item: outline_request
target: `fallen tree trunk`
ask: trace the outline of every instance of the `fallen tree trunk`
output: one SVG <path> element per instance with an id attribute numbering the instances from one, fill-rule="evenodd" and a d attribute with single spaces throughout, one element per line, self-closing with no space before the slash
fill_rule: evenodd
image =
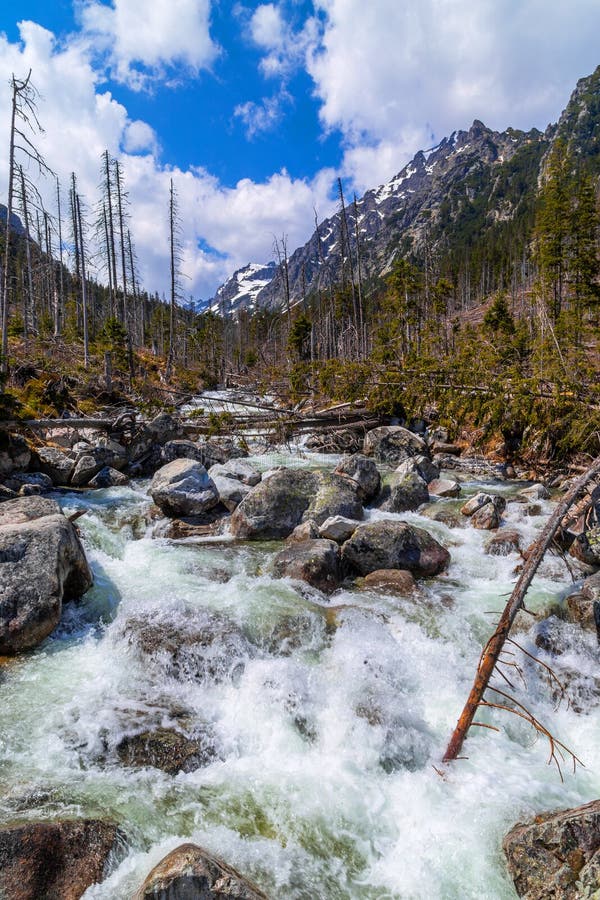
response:
<path id="1" fill-rule="evenodd" d="M 573 485 L 551 515 L 538 539 L 534 544 L 503 612 L 495 632 L 489 640 L 482 653 L 473 685 L 466 703 L 444 754 L 442 761 L 446 762 L 457 759 L 475 715 L 481 703 L 517 613 L 522 608 L 524 599 L 531 582 L 565 515 L 584 489 L 590 480 L 600 473 L 600 456 L 592 465 Z"/>

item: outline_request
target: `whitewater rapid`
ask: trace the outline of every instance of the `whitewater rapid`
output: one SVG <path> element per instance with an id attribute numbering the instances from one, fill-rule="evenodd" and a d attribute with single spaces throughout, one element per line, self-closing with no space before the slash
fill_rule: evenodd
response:
<path id="1" fill-rule="evenodd" d="M 489 534 L 466 527 L 452 529 L 415 513 L 399 516 L 425 528 L 449 548 L 453 560 L 447 574 L 427 582 L 419 600 L 346 589 L 328 601 L 269 575 L 269 561 L 280 544 L 241 544 L 226 539 L 178 543 L 154 536 L 158 524 L 148 519 L 147 482 L 59 498 L 67 512 L 84 505 L 89 512 L 78 521 L 96 582 L 80 604 L 66 606 L 60 627 L 38 650 L 0 667 L 0 810 L 3 820 L 79 816 L 110 817 L 120 824 L 128 840 L 106 881 L 87 890 L 85 900 L 124 900 L 131 897 L 153 865 L 178 844 L 190 840 L 212 850 L 259 884 L 271 897 L 295 900 L 409 900 L 508 900 L 517 896 L 504 867 L 501 837 L 516 821 L 548 809 L 574 806 L 600 797 L 600 718 L 595 707 L 583 713 L 555 705 L 543 677 L 526 664 L 527 703 L 586 764 L 574 774 L 563 765 L 564 784 L 547 761 L 548 747 L 524 722 L 504 714 L 486 714 L 501 732 L 473 729 L 460 759 L 439 776 L 441 754 L 468 693 L 481 649 L 514 582 L 518 556 L 492 557 L 482 551 Z M 171 672 L 168 659 L 140 657 L 127 629 L 132 619 L 181 632 L 211 614 L 236 626 L 226 660 L 216 652 L 214 672 L 200 682 Z M 128 768 L 121 763 L 115 750 L 122 737 L 153 727 L 173 727 L 210 735 L 215 755 L 206 767 L 172 776 L 152 768 Z M 527 605 L 534 610 L 565 596 L 571 580 L 562 560 L 549 556 L 532 586 Z M 553 505 L 544 501 L 540 517 L 526 517 L 521 504 L 508 504 L 504 520 L 521 533 L 523 547 L 533 540 Z M 570 651 L 573 665 L 585 672 L 599 657 L 591 635 Z M 521 630 L 519 640 L 532 650 L 531 634 Z M 496 491 L 515 492 L 512 485 L 487 485 Z"/>

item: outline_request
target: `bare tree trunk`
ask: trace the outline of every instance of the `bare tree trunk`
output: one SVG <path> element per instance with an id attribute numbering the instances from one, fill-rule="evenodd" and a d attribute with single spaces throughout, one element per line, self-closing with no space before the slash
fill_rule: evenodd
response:
<path id="1" fill-rule="evenodd" d="M 122 271 L 123 295 L 123 321 L 129 331 L 129 321 L 127 299 L 127 281 L 126 268 L 124 220 L 122 186 L 121 184 L 122 176 L 118 160 L 115 160 L 115 179 L 117 191 L 117 212 L 118 216 Z"/>
<path id="2" fill-rule="evenodd" d="M 110 245 L 106 208 L 106 204 L 103 202 L 103 224 L 106 249 L 108 264 L 108 275 L 110 304 L 110 311 L 111 317 L 115 317 L 116 307 L 115 287 L 112 276 L 112 271 Z"/>
<path id="3" fill-rule="evenodd" d="M 23 310 L 24 308 L 24 337 L 27 341 L 29 330 L 28 320 L 30 311 L 33 316 L 34 303 L 33 284 L 31 254 L 31 243 L 29 225 L 29 216 L 26 187 L 24 174 L 22 166 L 19 166 L 21 189 L 22 210 L 25 229 L 27 276 L 28 281 L 27 288 L 27 303 L 24 298 Z"/>
<path id="4" fill-rule="evenodd" d="M 82 277 L 81 281 L 82 287 L 82 305 L 83 327 L 84 353 L 84 365 L 87 369 L 89 363 L 88 327 L 87 314 L 87 302 L 86 283 L 85 260 L 85 249 L 82 225 L 81 208 L 79 195 L 75 193 L 75 204 L 79 236 L 79 242 L 81 250 L 81 265 Z"/>
<path id="5" fill-rule="evenodd" d="M 169 216 L 170 250 L 170 303 L 169 326 L 169 343 L 165 376 L 168 382 L 171 377 L 173 364 L 174 344 L 175 312 L 176 290 L 175 247 L 175 201 L 173 181 L 171 178 L 170 185 Z"/>
<path id="6" fill-rule="evenodd" d="M 9 176 L 5 233 L 4 274 L 2 305 L 2 327 L 0 371 L 5 374 L 8 370 L 8 316 L 9 308 L 10 250 L 11 220 L 13 209 L 14 167 L 15 143 L 15 123 L 17 103 L 18 86 L 13 73 L 11 84 L 12 90 L 10 140 L 9 151 Z"/>
<path id="7" fill-rule="evenodd" d="M 54 332 L 55 336 L 60 335 L 62 326 L 62 320 L 64 313 L 64 275 L 63 256 L 62 233 L 62 219 L 60 189 L 60 183 L 58 177 L 56 178 L 57 200 L 58 228 L 59 256 L 60 271 L 59 274 L 59 297 L 57 307 L 57 313 L 54 325 Z"/>
<path id="8" fill-rule="evenodd" d="M 116 259 L 113 221 L 112 192 L 110 170 L 110 157 L 107 149 L 103 155 L 105 167 L 105 180 L 106 202 L 108 214 L 109 248 L 109 265 L 112 269 L 112 278 L 114 289 L 115 298 L 117 294 L 117 282 Z M 118 305 L 115 300 L 115 311 L 118 311 Z"/>

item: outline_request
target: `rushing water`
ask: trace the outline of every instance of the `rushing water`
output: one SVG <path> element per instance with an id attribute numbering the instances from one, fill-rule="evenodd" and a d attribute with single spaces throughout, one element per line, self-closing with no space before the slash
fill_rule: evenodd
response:
<path id="1" fill-rule="evenodd" d="M 488 535 L 467 527 L 451 529 L 416 514 L 402 516 L 428 529 L 451 549 L 452 563 L 447 574 L 427 583 L 419 600 L 348 589 L 327 602 L 269 574 L 269 562 L 278 544 L 240 544 L 225 540 L 185 543 L 153 537 L 154 523 L 147 524 L 147 484 L 62 497 L 66 510 L 84 504 L 90 512 L 79 520 L 96 583 L 80 604 L 66 606 L 61 625 L 42 647 L 0 669 L 1 810 L 3 818 L 50 818 L 65 815 L 110 816 L 123 825 L 129 844 L 106 881 L 87 890 L 86 900 L 130 898 L 154 863 L 185 839 L 210 848 L 259 883 L 273 898 L 349 900 L 395 898 L 515 898 L 501 852 L 501 837 L 516 820 L 546 809 L 575 805 L 599 797 L 600 729 L 597 711 L 555 710 L 545 680 L 526 664 L 527 703 L 587 764 L 574 775 L 564 766 L 564 783 L 547 763 L 548 747 L 525 723 L 504 713 L 486 716 L 502 730 L 473 729 L 461 759 L 442 778 L 435 769 L 466 697 L 481 648 L 512 584 L 518 557 L 496 558 L 482 553 Z M 115 751 L 122 737 L 160 726 L 208 736 L 215 752 L 210 764 L 195 771 L 171 776 L 151 768 L 127 768 Z M 203 679 L 192 678 L 184 666 L 174 669 L 168 653 L 144 656 L 134 638 L 136 626 L 182 635 L 216 621 L 225 634 L 207 649 Z M 570 580 L 562 562 L 551 557 L 543 566 L 527 602 L 534 609 L 563 596 Z M 563 659 L 579 670 L 585 698 L 585 673 L 597 670 L 598 650 L 578 633 Z M 508 504 L 505 520 L 521 532 L 524 546 L 533 539 L 545 517 L 525 518 L 521 505 Z M 532 646 L 525 631 L 519 639 Z"/>

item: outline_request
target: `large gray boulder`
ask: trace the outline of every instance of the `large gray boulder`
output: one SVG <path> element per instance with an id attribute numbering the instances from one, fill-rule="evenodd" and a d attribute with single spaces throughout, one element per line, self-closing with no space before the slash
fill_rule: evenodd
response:
<path id="1" fill-rule="evenodd" d="M 446 549 L 424 530 L 401 521 L 381 520 L 360 525 L 349 540 L 342 547 L 342 561 L 345 569 L 353 574 L 364 575 L 380 569 L 405 569 L 417 576 L 430 576 L 438 574 L 446 569 L 450 560 L 450 555 Z"/>
<path id="2" fill-rule="evenodd" d="M 331 593 L 339 586 L 341 579 L 340 550 L 338 544 L 331 540 L 323 539 L 317 539 L 289 543 L 275 558 L 273 564 L 274 573 L 278 577 L 287 577 L 303 581 L 325 593 Z"/>
<path id="3" fill-rule="evenodd" d="M 396 474 L 392 477 L 390 484 L 382 492 L 382 498 L 381 509 L 390 512 L 398 513 L 415 510 L 423 504 L 429 502 L 429 494 L 426 481 L 419 474 L 413 473 L 404 476 Z"/>
<path id="4" fill-rule="evenodd" d="M 82 547 L 74 527 L 60 511 L 56 503 L 37 497 L 28 497 L 21 500 L 8 501 L 0 506 L 0 655 L 9 655 L 34 647 L 52 632 L 60 620 L 63 601 L 80 597 L 92 585 L 92 576 Z"/>
<path id="5" fill-rule="evenodd" d="M 261 474 L 257 469 L 241 457 L 229 460 L 222 464 L 218 463 L 214 465 L 208 470 L 211 477 L 219 476 L 237 480 L 248 486 L 254 486 L 261 481 Z"/>
<path id="6" fill-rule="evenodd" d="M 439 478 L 440 472 L 439 468 L 432 461 L 429 457 L 422 455 L 418 455 L 402 461 L 395 471 L 398 475 L 405 476 L 416 473 L 422 477 L 428 484 L 432 481 Z"/>
<path id="7" fill-rule="evenodd" d="M 600 885 L 599 877 L 600 849 L 600 801 L 596 800 L 581 807 L 536 816 L 531 822 L 514 826 L 504 839 L 503 848 L 507 858 L 509 871 L 519 896 L 531 900 L 579 900 L 597 898 Z"/>
<path id="8" fill-rule="evenodd" d="M 215 474 L 210 474 L 219 466 L 212 466 L 209 474 L 215 485 L 221 503 L 232 513 L 246 496 L 247 496 L 251 489 L 248 485 L 239 480 L 232 478 Z"/>
<path id="9" fill-rule="evenodd" d="M 117 754 L 124 765 L 131 767 L 150 767 L 159 769 L 173 776 L 179 772 L 190 772 L 208 764 L 215 758 L 215 751 L 211 741 L 195 738 L 190 738 L 173 728 L 158 728 L 151 731 L 146 731 L 127 736 L 120 741 L 117 747 Z"/>
<path id="10" fill-rule="evenodd" d="M 189 843 L 180 846 L 167 855 L 149 874 L 140 889 L 134 896 L 134 900 L 227 900 L 231 898 L 238 900 L 268 900 L 267 896 L 259 888 L 222 860 L 197 845 Z"/>
<path id="11" fill-rule="evenodd" d="M 344 475 L 352 479 L 356 483 L 359 495 L 363 502 L 367 502 L 376 497 L 379 492 L 381 480 L 380 474 L 374 461 L 360 453 L 357 453 L 345 458 L 339 463 L 335 470 L 337 474 Z"/>
<path id="12" fill-rule="evenodd" d="M 0 827 L 0 897 L 10 900 L 78 900 L 90 886 L 103 880 L 111 860 L 124 844 L 124 836 L 114 822 L 92 819 L 76 819 L 40 822 L 28 822 Z"/>
<path id="13" fill-rule="evenodd" d="M 363 446 L 364 455 L 371 456 L 381 462 L 401 462 L 416 455 L 430 456 L 428 446 L 425 440 L 416 434 L 401 426 L 381 426 L 368 432 L 365 436 Z"/>
<path id="14" fill-rule="evenodd" d="M 44 473 L 50 477 L 54 485 L 68 485 L 75 466 L 75 460 L 73 455 L 58 448 L 52 447 L 42 447 L 37 452 L 39 460 L 40 471 Z"/>
<path id="15" fill-rule="evenodd" d="M 85 486 L 99 472 L 106 467 L 113 468 L 119 470 L 123 468 L 127 461 L 127 451 L 121 444 L 108 438 L 104 438 L 95 446 L 87 449 L 78 454 L 74 469 L 71 476 L 71 484 L 75 486 Z"/>
<path id="16" fill-rule="evenodd" d="M 194 460 L 182 458 L 172 461 L 159 469 L 154 475 L 149 492 L 155 503 L 165 515 L 172 517 L 198 516 L 217 505 L 219 501 L 219 494 L 215 485 L 202 464 Z"/>
<path id="17" fill-rule="evenodd" d="M 290 469 L 280 469 L 254 487 L 234 512 L 231 522 L 231 529 L 234 536 L 252 540 L 261 540 L 285 538 L 302 522 L 311 519 L 319 526 L 329 517 L 339 515 L 354 519 L 362 519 L 363 509 L 355 488 L 345 477 L 331 473 L 319 473 Z"/>

